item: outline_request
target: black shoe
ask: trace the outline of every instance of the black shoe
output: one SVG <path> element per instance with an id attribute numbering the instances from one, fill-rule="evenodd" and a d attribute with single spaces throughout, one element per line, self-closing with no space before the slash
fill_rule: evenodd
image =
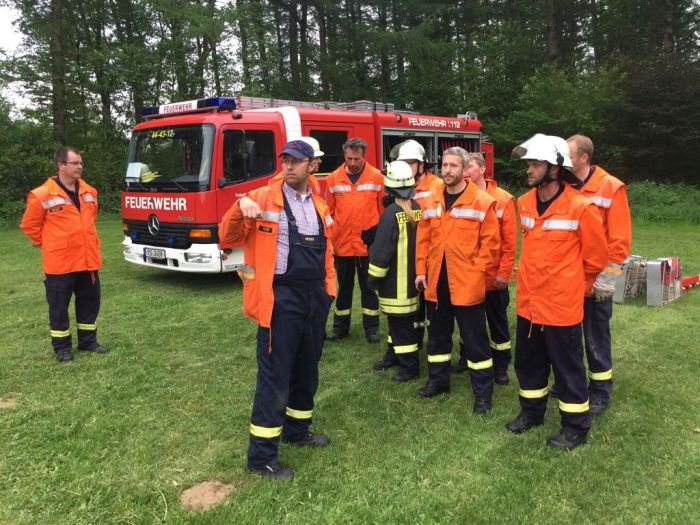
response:
<path id="1" fill-rule="evenodd" d="M 505 425 L 506 429 L 511 432 L 516 434 L 523 433 L 527 431 L 534 426 L 538 426 L 543 424 L 543 420 L 534 420 L 525 415 L 523 412 L 520 412 L 516 418 Z"/>
<path id="2" fill-rule="evenodd" d="M 599 415 L 606 411 L 609 405 L 609 401 L 602 399 L 591 399 L 589 405 L 590 415 L 595 416 Z"/>
<path id="3" fill-rule="evenodd" d="M 388 359 L 385 357 L 373 363 L 373 370 L 386 370 L 399 365 L 398 360 L 394 359 Z"/>
<path id="4" fill-rule="evenodd" d="M 338 332 L 334 330 L 333 332 L 326 336 L 326 340 L 331 341 L 335 341 L 348 337 L 348 333 L 347 332 L 343 333 L 342 332 Z"/>
<path id="5" fill-rule="evenodd" d="M 487 413 L 491 408 L 491 398 L 481 397 L 476 397 L 473 407 L 473 414 L 478 415 L 482 415 Z"/>
<path id="6" fill-rule="evenodd" d="M 417 372 L 413 373 L 409 373 L 399 372 L 392 377 L 393 381 L 401 383 L 404 382 L 410 381 L 419 377 L 419 373 Z"/>
<path id="7" fill-rule="evenodd" d="M 466 360 L 462 360 L 460 359 L 456 365 L 452 367 L 452 373 L 459 374 L 463 373 L 468 370 L 468 366 Z"/>
<path id="8" fill-rule="evenodd" d="M 375 344 L 375 343 L 379 343 L 380 341 L 379 335 L 376 333 L 368 333 L 367 335 L 366 333 L 366 338 L 367 342 Z"/>
<path id="9" fill-rule="evenodd" d="M 552 437 L 547 440 L 547 444 L 551 447 L 558 448 L 565 450 L 572 450 L 578 446 L 586 443 L 587 439 L 587 434 L 578 434 L 566 431 L 562 431 L 557 435 Z"/>
<path id="10" fill-rule="evenodd" d="M 287 481 L 293 479 L 294 475 L 294 471 L 278 462 L 274 462 L 260 467 L 254 467 L 250 465 L 247 466 L 247 470 L 252 473 L 268 478 Z"/>
<path id="11" fill-rule="evenodd" d="M 59 362 L 68 362 L 73 360 L 73 355 L 71 351 L 72 350 L 62 350 L 57 352 L 56 353 L 56 360 Z"/>
<path id="12" fill-rule="evenodd" d="M 109 353 L 110 350 L 106 347 L 98 343 L 96 347 L 92 348 L 78 348 L 79 351 L 94 352 L 94 353 L 103 354 Z"/>
<path id="13" fill-rule="evenodd" d="M 556 385 L 552 385 L 549 389 L 548 391 L 549 397 L 553 399 L 557 399 L 558 397 L 558 391 L 556 387 Z"/>
<path id="14" fill-rule="evenodd" d="M 426 385 L 418 390 L 417 393 L 420 397 L 427 398 L 433 397 L 441 394 L 450 392 L 450 385 L 441 385 L 437 383 L 432 381 L 428 381 Z"/>
<path id="15" fill-rule="evenodd" d="M 282 441 L 291 445 L 300 446 L 325 447 L 330 444 L 330 439 L 326 436 L 313 434 L 312 432 L 308 432 L 306 435 L 301 438 L 289 439 L 282 436 Z"/>
<path id="16" fill-rule="evenodd" d="M 499 385 L 508 385 L 509 381 L 509 376 L 508 378 L 507 370 L 494 370 L 494 382 Z"/>

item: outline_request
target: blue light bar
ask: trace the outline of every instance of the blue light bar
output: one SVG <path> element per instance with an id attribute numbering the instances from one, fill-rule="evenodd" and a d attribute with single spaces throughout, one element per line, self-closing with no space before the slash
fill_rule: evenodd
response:
<path id="1" fill-rule="evenodd" d="M 235 97 L 211 97 L 211 98 L 192 100 L 144 108 L 142 111 L 142 116 L 149 117 L 188 113 L 213 110 L 231 111 L 236 109 Z"/>

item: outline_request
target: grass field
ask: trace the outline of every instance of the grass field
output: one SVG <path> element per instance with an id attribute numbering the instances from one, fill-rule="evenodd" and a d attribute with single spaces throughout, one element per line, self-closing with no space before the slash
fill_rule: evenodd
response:
<path id="1" fill-rule="evenodd" d="M 465 376 L 454 377 L 452 394 L 425 401 L 414 394 L 423 381 L 395 386 L 387 374 L 370 370 L 382 349 L 365 344 L 356 315 L 351 339 L 326 345 L 321 365 L 321 385 L 316 400 L 315 429 L 332 437 L 332 445 L 323 451 L 281 447 L 281 458 L 298 473 L 293 483 L 262 480 L 244 472 L 249 416 L 255 376 L 254 325 L 241 316 L 241 287 L 235 276 L 195 276 L 133 267 L 121 260 L 121 222 L 114 216 L 99 221 L 105 263 L 102 273 L 103 309 L 99 319 L 99 339 L 113 350 L 108 356 L 78 355 L 71 364 L 58 365 L 51 354 L 39 254 L 14 226 L 1 228 L 5 248 L 0 255 L 0 272 L 4 299 L 0 308 L 0 451 L 0 524 L 206 523 L 211 524 L 284 523 L 424 524 L 493 523 L 700 523 L 700 432 L 700 349 L 697 344 L 700 322 L 700 288 L 661 310 L 635 304 L 615 307 L 613 322 L 615 359 L 615 394 L 610 410 L 595 420 L 589 444 L 568 454 L 546 448 L 545 440 L 559 429 L 558 410 L 551 400 L 545 424 L 522 436 L 510 435 L 502 426 L 519 411 L 513 370 L 509 387 L 496 387 L 493 412 L 481 419 L 471 415 L 472 396 Z M 685 263 L 685 273 L 700 273 L 700 229 L 697 224 L 636 222 L 633 253 L 651 256 L 679 255 Z M 184 489 L 213 478 L 236 486 L 224 503 L 208 511 L 188 513 L 177 500 Z"/>

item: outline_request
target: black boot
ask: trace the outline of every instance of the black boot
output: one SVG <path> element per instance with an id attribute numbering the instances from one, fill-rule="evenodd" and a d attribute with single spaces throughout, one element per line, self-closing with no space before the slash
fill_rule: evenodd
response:
<path id="1" fill-rule="evenodd" d="M 450 385 L 441 385 L 436 382 L 429 380 L 426 385 L 418 390 L 417 393 L 420 397 L 427 398 L 433 397 L 441 394 L 450 392 Z"/>
<path id="2" fill-rule="evenodd" d="M 578 446 L 586 443 L 587 439 L 587 435 L 583 433 L 576 433 L 562 430 L 559 434 L 548 439 L 547 443 L 550 447 L 559 448 L 565 450 L 572 450 Z"/>
<path id="3" fill-rule="evenodd" d="M 527 431 L 534 426 L 538 426 L 543 424 L 543 420 L 538 420 L 532 419 L 522 412 L 520 412 L 516 418 L 505 425 L 506 429 L 511 432 L 516 434 L 523 433 Z"/>

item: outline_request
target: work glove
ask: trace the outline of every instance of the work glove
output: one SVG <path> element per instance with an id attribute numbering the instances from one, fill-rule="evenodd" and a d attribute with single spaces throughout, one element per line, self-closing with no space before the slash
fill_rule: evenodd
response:
<path id="1" fill-rule="evenodd" d="M 615 291 L 615 283 L 617 279 L 623 272 L 622 265 L 614 263 L 608 263 L 605 269 L 597 277 L 593 287 L 593 294 L 596 302 L 601 302 L 613 296 Z"/>

